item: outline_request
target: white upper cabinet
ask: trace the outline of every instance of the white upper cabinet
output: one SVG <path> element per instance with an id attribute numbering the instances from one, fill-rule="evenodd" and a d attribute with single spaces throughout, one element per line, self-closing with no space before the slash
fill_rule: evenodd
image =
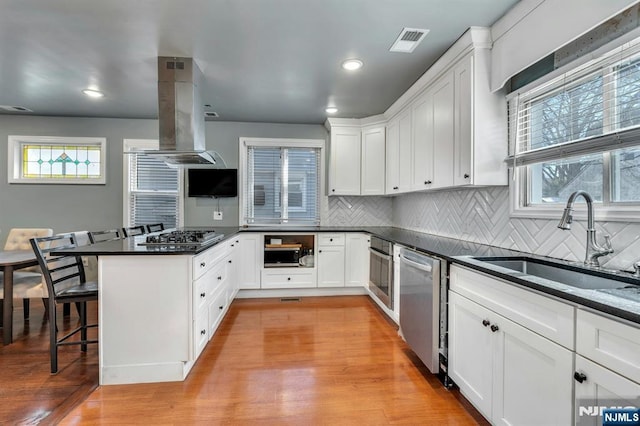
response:
<path id="1" fill-rule="evenodd" d="M 508 154 L 506 97 L 503 90 L 490 92 L 490 74 L 491 34 L 488 28 L 473 27 L 468 30 L 437 62 L 386 111 L 381 119 L 377 116 L 364 119 L 331 119 L 327 121 L 331 129 L 331 158 L 329 195 L 392 195 L 405 192 L 464 186 L 508 185 L 507 165 L 504 161 Z M 384 129 L 387 123 L 387 134 L 373 128 Z"/>
<path id="2" fill-rule="evenodd" d="M 490 71 L 490 48 L 478 48 L 469 53 L 456 63 L 453 72 L 455 80 L 455 94 L 454 185 L 480 185 L 508 185 L 507 166 L 504 160 L 508 154 L 507 131 L 507 111 L 505 95 L 502 91 L 491 93 L 489 85 Z"/>
<path id="3" fill-rule="evenodd" d="M 362 144 L 361 148 L 362 152 L 361 159 L 361 195 L 385 195 L 385 142 L 386 138 L 384 125 L 379 127 L 367 128 L 362 131 Z"/>
<path id="4" fill-rule="evenodd" d="M 454 181 L 453 171 L 454 167 L 454 104 L 454 80 L 452 74 L 447 73 L 436 82 L 432 90 L 433 106 L 433 183 L 432 188 L 439 188 L 449 187 L 453 185 Z"/>
<path id="5" fill-rule="evenodd" d="M 400 175 L 400 126 L 399 119 L 394 119 L 388 122 L 386 133 L 386 154 L 385 152 L 386 176 L 385 193 L 390 195 L 400 193 L 400 185 L 399 181 Z"/>
<path id="6" fill-rule="evenodd" d="M 413 119 L 411 110 L 408 109 L 390 121 L 387 126 L 386 155 L 386 189 L 385 193 L 389 195 L 397 194 L 411 191 L 413 187 L 413 173 L 414 169 L 413 156 Z"/>
<path id="7" fill-rule="evenodd" d="M 431 188 L 433 183 L 433 112 L 433 98 L 432 93 L 427 92 L 414 103 L 412 109 L 413 127 L 413 177 L 411 186 L 412 190 L 421 190 Z"/>
<path id="8" fill-rule="evenodd" d="M 366 125 L 357 119 L 328 119 L 327 124 L 330 129 L 331 138 L 330 146 L 329 184 L 328 195 L 385 195 L 386 161 L 386 123 L 369 121 Z"/>
<path id="9" fill-rule="evenodd" d="M 360 195 L 361 165 L 361 131 L 360 127 L 332 126 L 331 131 L 331 143 L 330 148 L 331 154 L 328 195 Z"/>

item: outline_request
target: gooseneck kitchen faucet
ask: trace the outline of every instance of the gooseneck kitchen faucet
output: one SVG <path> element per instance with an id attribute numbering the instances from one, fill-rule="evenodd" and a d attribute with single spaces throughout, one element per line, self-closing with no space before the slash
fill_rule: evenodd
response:
<path id="1" fill-rule="evenodd" d="M 561 230 L 570 230 L 573 219 L 572 213 L 573 209 L 573 203 L 578 196 L 582 196 L 585 200 L 587 204 L 587 237 L 586 252 L 584 264 L 591 266 L 599 266 L 598 258 L 614 252 L 611 244 L 609 235 L 605 235 L 605 242 L 604 246 L 598 245 L 596 238 L 596 232 L 594 223 L 593 200 L 591 196 L 585 191 L 580 190 L 571 194 L 569 198 L 558 226 Z"/>

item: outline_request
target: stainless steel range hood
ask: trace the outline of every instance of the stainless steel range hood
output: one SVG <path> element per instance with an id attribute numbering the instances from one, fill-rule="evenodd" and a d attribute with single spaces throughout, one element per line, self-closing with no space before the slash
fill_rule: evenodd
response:
<path id="1" fill-rule="evenodd" d="M 202 78 L 202 73 L 192 58 L 158 57 L 159 151 L 147 151 L 147 154 L 160 158 L 172 167 L 189 167 L 205 165 L 209 167 L 226 168 L 225 162 L 216 151 L 206 151 L 204 121 L 204 108 L 200 94 Z"/>

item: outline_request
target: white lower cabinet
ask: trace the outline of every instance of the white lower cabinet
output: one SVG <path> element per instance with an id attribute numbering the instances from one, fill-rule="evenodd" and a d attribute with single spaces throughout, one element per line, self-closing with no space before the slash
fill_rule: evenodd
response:
<path id="1" fill-rule="evenodd" d="M 345 240 L 345 286 L 350 287 L 364 287 L 368 286 L 369 276 L 369 254 L 370 238 L 368 234 L 354 233 L 347 233 Z"/>
<path id="2" fill-rule="evenodd" d="M 575 424 L 581 426 L 599 426 L 604 423 L 600 412 L 602 407 L 625 407 L 629 406 L 640 407 L 640 384 L 634 382 L 577 354 L 575 361 Z"/>
<path id="3" fill-rule="evenodd" d="M 266 268 L 262 270 L 262 288 L 265 289 L 303 288 L 313 288 L 317 287 L 317 277 L 315 268 Z"/>
<path id="4" fill-rule="evenodd" d="M 260 289 L 260 270 L 262 262 L 261 254 L 262 250 L 261 234 L 255 233 L 241 233 L 238 238 L 239 242 L 237 248 L 238 255 L 237 264 L 237 277 L 239 289 Z"/>
<path id="5" fill-rule="evenodd" d="M 318 238 L 317 263 L 317 267 L 318 287 L 345 287 L 345 233 L 339 234 L 320 234 Z"/>
<path id="6" fill-rule="evenodd" d="M 318 287 L 344 287 L 345 283 L 345 246 L 327 246 L 318 248 L 317 263 L 318 261 Z"/>
<path id="7" fill-rule="evenodd" d="M 505 425 L 567 425 L 572 423 L 573 352 L 566 348 L 544 337 L 492 310 L 454 291 L 449 291 L 449 374 L 465 396 L 482 414 L 494 424 Z M 455 272 L 455 264 L 451 275 L 459 277 Z M 472 275 L 463 274 L 468 280 Z M 515 305 L 510 308 L 517 310 L 519 306 Z M 460 285 L 452 282 L 452 288 Z M 522 290 L 523 295 L 529 292 Z"/>

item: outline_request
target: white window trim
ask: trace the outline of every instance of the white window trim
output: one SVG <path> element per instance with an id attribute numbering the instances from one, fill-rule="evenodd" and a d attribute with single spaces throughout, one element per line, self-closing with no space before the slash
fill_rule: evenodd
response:
<path id="1" fill-rule="evenodd" d="M 321 139 L 300 139 L 278 138 L 255 138 L 239 137 L 239 173 L 240 179 L 238 200 L 239 198 L 239 223 L 241 226 L 258 227 L 264 227 L 268 226 L 279 227 L 295 227 L 300 225 L 295 223 L 271 224 L 265 224 L 247 223 L 244 219 L 245 200 L 244 193 L 247 175 L 248 146 L 271 147 L 287 147 L 298 148 L 302 147 L 311 148 L 319 148 L 320 152 L 319 181 L 320 181 L 319 196 L 320 201 L 318 206 L 320 218 L 320 225 L 324 222 L 323 216 L 324 212 L 322 199 L 325 192 L 325 156 L 324 152 L 325 144 L 325 140 Z"/>
<path id="2" fill-rule="evenodd" d="M 523 87 L 507 96 L 507 101 L 512 101 L 520 93 L 525 93 L 539 89 L 544 90 L 544 86 L 555 87 L 557 79 L 566 73 L 571 74 L 578 74 L 589 68 L 593 62 L 597 62 L 610 58 L 615 58 L 626 49 L 630 49 L 640 43 L 640 31 L 633 31 L 621 38 L 605 45 L 590 54 L 560 68 Z M 525 173 L 527 173 L 527 166 L 510 167 L 509 200 L 510 217 L 517 218 L 544 219 L 560 219 L 567 203 L 561 203 L 550 205 L 526 205 Z M 640 222 L 640 203 L 628 204 L 618 202 L 604 205 L 594 202 L 594 220 L 599 221 L 626 222 Z M 573 217 L 577 220 L 587 220 L 586 208 L 581 207 L 582 198 L 578 198 Z M 594 152 L 601 152 L 606 153 L 621 148 L 640 145 L 629 142 L 625 140 L 625 144 L 614 147 L 610 151 L 598 149 Z M 510 155 L 513 156 L 517 146 L 510 135 Z M 610 170 L 605 166 L 603 173 L 603 179 L 607 180 L 611 179 Z M 628 54 L 627 59 L 639 56 L 637 47 L 634 54 Z M 634 140 L 638 131 L 630 132 L 624 129 Z M 604 186 L 611 186 L 611 182 L 604 182 Z M 605 140 L 604 136 L 598 136 L 597 139 Z M 607 117 L 605 117 L 605 129 L 607 125 Z M 562 145 L 558 145 L 556 149 L 562 149 Z"/>
<path id="3" fill-rule="evenodd" d="M 123 139 L 123 165 L 122 169 L 123 193 L 123 223 L 125 227 L 132 226 L 131 219 L 129 214 L 131 206 L 130 199 L 130 189 L 128 176 L 130 164 L 130 154 L 137 151 L 154 150 L 159 150 L 159 140 L 137 139 Z M 184 211 L 185 187 L 184 170 L 179 170 L 178 176 L 179 182 L 178 205 L 178 227 L 184 227 Z M 165 192 L 146 191 L 146 192 L 161 194 Z"/>
<path id="4" fill-rule="evenodd" d="M 40 136 L 8 135 L 8 183 L 31 184 L 87 184 L 91 185 L 102 184 L 106 184 L 106 138 L 88 137 L 68 137 Z M 84 179 L 80 178 L 26 178 L 22 177 L 22 144 L 74 145 L 81 146 L 81 145 L 100 146 L 100 177 L 96 178 L 88 178 Z"/>
<path id="5" fill-rule="evenodd" d="M 515 218 L 544 219 L 553 219 L 559 221 L 563 213 L 566 203 L 562 203 L 550 205 L 539 205 L 523 206 L 525 198 L 523 180 L 520 175 L 526 172 L 526 167 L 518 167 L 516 170 L 516 180 L 513 179 L 513 169 L 508 170 L 510 174 L 509 195 L 510 217 Z M 599 221 L 628 222 L 640 222 L 640 206 L 636 205 L 632 206 L 627 206 L 619 204 L 604 206 L 598 203 L 594 203 L 594 220 Z M 573 215 L 575 220 L 587 220 L 587 215 L 586 208 L 581 207 L 582 198 L 579 198 L 574 206 L 574 211 Z"/>

